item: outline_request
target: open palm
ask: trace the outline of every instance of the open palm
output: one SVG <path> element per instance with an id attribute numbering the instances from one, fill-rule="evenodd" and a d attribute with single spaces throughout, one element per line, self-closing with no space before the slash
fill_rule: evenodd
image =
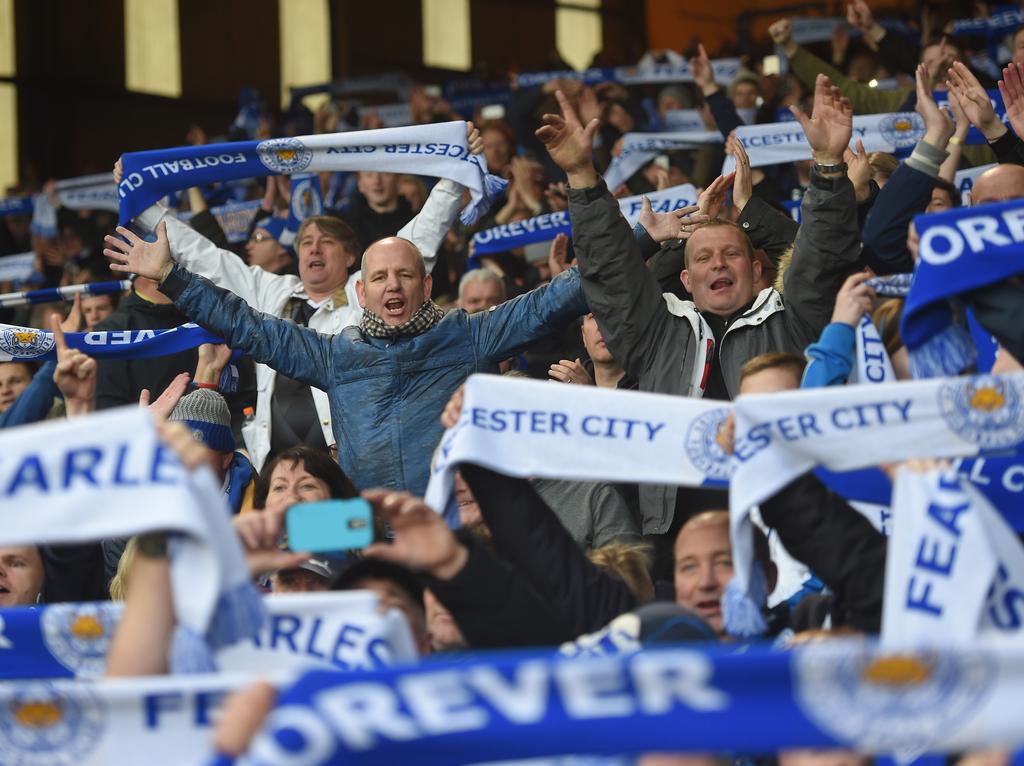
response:
<path id="1" fill-rule="evenodd" d="M 104 255 L 112 260 L 110 269 L 117 272 L 133 273 L 159 281 L 163 279 L 169 271 L 172 262 L 165 223 L 161 222 L 156 231 L 157 238 L 155 242 L 146 242 L 125 227 L 117 227 L 116 232 L 122 236 L 123 240 L 108 234 L 104 239 L 105 244 Z"/>
<path id="2" fill-rule="evenodd" d="M 813 109 L 810 117 L 794 105 L 791 110 L 798 119 L 818 162 L 824 164 L 839 163 L 848 147 L 852 134 L 852 106 L 838 88 L 834 87 L 827 76 L 820 74 L 816 78 Z"/>

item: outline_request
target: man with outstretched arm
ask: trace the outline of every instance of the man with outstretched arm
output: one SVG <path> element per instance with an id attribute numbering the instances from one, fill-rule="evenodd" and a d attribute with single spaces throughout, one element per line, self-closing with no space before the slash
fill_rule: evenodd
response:
<path id="1" fill-rule="evenodd" d="M 470 315 L 459 309 L 446 314 L 430 300 L 432 281 L 419 251 L 410 240 L 392 236 L 375 242 L 363 253 L 361 274 L 356 283 L 356 296 L 363 310 L 359 324 L 331 336 L 258 311 L 237 296 L 172 262 L 165 223 L 158 225 L 156 243 L 147 243 L 123 227 L 117 229 L 127 242 L 108 235 L 105 254 L 114 260 L 112 270 L 149 275 L 186 315 L 277 372 L 327 392 L 340 464 L 358 488 L 382 486 L 421 494 L 426 490 L 431 455 L 442 434 L 438 416 L 454 389 L 472 372 L 497 372 L 497 363 L 587 312 L 577 270 L 570 269 L 548 284 L 486 312 Z"/>
<path id="2" fill-rule="evenodd" d="M 842 158 L 852 134 L 852 112 L 848 103 L 823 75 L 816 84 L 813 115 L 797 114 L 814 154 L 811 184 L 802 204 L 802 220 L 791 261 L 783 277 L 785 297 L 772 287 L 754 292 L 761 270 L 745 232 L 734 224 L 718 219 L 695 226 L 686 244 L 681 281 L 694 298 L 685 302 L 662 292 L 654 276 L 646 269 L 628 228 L 618 214 L 618 205 L 597 174 L 591 159 L 596 120 L 584 128 L 567 99 L 559 94 L 562 115 L 544 115 L 546 125 L 537 132 L 554 160 L 568 174 L 570 213 L 584 293 L 610 351 L 628 373 L 639 380 L 641 390 L 730 400 L 737 392 L 741 365 L 750 358 L 769 351 L 802 351 L 829 322 L 834 299 L 846 276 L 856 269 L 861 252 L 855 194 Z M 647 485 L 640 486 L 644 534 L 664 535 L 674 530 L 677 488 Z"/>

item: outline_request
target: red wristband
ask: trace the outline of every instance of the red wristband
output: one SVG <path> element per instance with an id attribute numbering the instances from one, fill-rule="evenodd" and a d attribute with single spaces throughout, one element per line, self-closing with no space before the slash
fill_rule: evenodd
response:
<path id="1" fill-rule="evenodd" d="M 195 383 L 195 387 L 205 389 L 216 390 L 220 389 L 218 385 L 214 383 Z"/>

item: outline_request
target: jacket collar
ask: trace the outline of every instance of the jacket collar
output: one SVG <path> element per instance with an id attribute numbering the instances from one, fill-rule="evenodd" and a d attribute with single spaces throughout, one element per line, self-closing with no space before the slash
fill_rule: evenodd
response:
<path id="1" fill-rule="evenodd" d="M 348 280 L 346 283 L 342 285 L 331 295 L 323 306 L 328 311 L 349 306 L 350 302 L 347 294 Z M 308 300 L 309 296 L 301 282 L 298 282 L 292 292 L 292 298 Z M 351 275 L 348 279 L 351 280 Z"/>

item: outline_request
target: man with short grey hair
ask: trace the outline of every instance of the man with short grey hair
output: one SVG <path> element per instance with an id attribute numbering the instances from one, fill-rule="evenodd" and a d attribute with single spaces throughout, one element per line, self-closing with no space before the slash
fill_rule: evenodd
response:
<path id="1" fill-rule="evenodd" d="M 508 298 L 505 285 L 500 275 L 488 268 L 480 268 L 465 272 L 460 281 L 458 292 L 458 306 L 471 314 L 487 310 L 504 302 Z"/>

